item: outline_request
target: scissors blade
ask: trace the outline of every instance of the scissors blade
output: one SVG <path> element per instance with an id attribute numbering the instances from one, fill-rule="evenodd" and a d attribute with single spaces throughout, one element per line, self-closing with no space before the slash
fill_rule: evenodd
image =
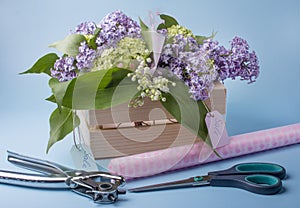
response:
<path id="1" fill-rule="evenodd" d="M 168 189 L 179 188 L 192 187 L 196 186 L 200 186 L 209 185 L 210 183 L 210 176 L 206 175 L 207 176 L 199 176 L 191 177 L 186 179 L 169 182 L 164 183 L 156 184 L 145 186 L 130 189 L 127 191 L 134 192 L 139 192 L 152 191 Z"/>

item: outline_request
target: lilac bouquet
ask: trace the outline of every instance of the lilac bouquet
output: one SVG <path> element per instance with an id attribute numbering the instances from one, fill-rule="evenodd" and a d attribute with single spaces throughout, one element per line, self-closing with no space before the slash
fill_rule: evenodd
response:
<path id="1" fill-rule="evenodd" d="M 160 102 L 178 121 L 209 143 L 210 141 L 204 118 L 208 110 L 203 101 L 208 99 L 212 90 L 214 81 L 221 81 L 238 78 L 253 83 L 259 75 L 258 59 L 254 51 L 250 51 L 248 43 L 240 37 L 235 37 L 230 43 L 230 47 L 226 48 L 214 40 L 215 33 L 209 37 L 194 35 L 192 31 L 180 25 L 173 17 L 162 14 L 158 15 L 160 22 L 156 27 L 152 20 L 150 28 L 139 18 L 139 23 L 118 10 L 109 14 L 98 23 L 90 22 L 84 22 L 80 24 L 64 39 L 49 45 L 62 53 L 61 57 L 54 53 L 50 53 L 42 57 L 29 69 L 21 74 L 32 73 L 44 73 L 50 76 L 49 85 L 53 93 L 47 100 L 57 104 L 57 108 L 50 117 L 50 137 L 47 150 L 56 142 L 62 139 L 79 125 L 79 119 L 76 114 L 76 110 L 105 109 L 128 101 L 132 107 L 143 106 L 145 98 Z M 190 103 L 197 106 L 198 116 L 191 109 Z M 183 118 L 179 111 L 184 112 L 189 119 Z M 196 121 L 191 117 L 197 117 Z"/>

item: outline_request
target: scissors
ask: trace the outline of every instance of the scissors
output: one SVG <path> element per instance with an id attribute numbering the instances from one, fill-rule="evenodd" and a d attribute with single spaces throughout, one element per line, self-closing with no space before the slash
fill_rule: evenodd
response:
<path id="1" fill-rule="evenodd" d="M 15 165 L 43 174 L 31 174 L 0 170 L 0 183 L 37 188 L 60 189 L 70 189 L 76 193 L 90 198 L 97 203 L 111 203 L 117 200 L 119 194 L 124 194 L 127 192 L 118 188 L 124 185 L 125 181 L 123 177 L 100 171 L 89 172 L 81 170 L 76 170 L 68 168 L 59 164 L 31 157 L 25 156 L 9 151 L 7 151 L 8 155 L 7 160 Z"/>
<path id="2" fill-rule="evenodd" d="M 140 192 L 176 188 L 206 186 L 233 187 L 243 189 L 254 193 L 261 194 L 269 195 L 278 193 L 282 189 L 282 184 L 281 180 L 286 176 L 286 170 L 281 166 L 277 164 L 267 163 L 242 163 L 235 165 L 229 169 L 211 172 L 204 176 L 197 176 L 181 180 L 163 183 L 140 187 L 129 189 L 130 192 Z"/>

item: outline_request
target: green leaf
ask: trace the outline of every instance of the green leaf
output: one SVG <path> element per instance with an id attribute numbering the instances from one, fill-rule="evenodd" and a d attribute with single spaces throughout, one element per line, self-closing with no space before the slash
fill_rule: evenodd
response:
<path id="1" fill-rule="evenodd" d="M 64 103 L 68 106 L 72 107 L 72 109 L 94 109 L 96 96 L 97 91 L 106 87 L 112 80 L 112 74 L 114 70 L 119 70 L 115 68 L 114 69 L 106 70 L 100 70 L 92 72 L 87 73 L 77 77 L 76 79 L 73 79 L 73 86 L 69 87 L 65 95 Z"/>
<path id="2" fill-rule="evenodd" d="M 38 60 L 31 68 L 19 74 L 37 73 L 44 73 L 49 75 L 50 77 L 50 70 L 54 65 L 54 64 L 59 57 L 54 53 L 50 53 L 45 55 L 39 59 Z"/>
<path id="3" fill-rule="evenodd" d="M 131 81 L 131 79 L 126 76 L 128 72 L 128 70 L 126 74 L 122 70 L 118 70 L 113 72 L 112 74 L 107 73 L 105 77 L 103 75 L 104 83 L 106 78 L 112 79 L 112 77 L 115 77 L 113 81 L 109 83 L 106 87 L 103 87 L 101 82 L 98 88 L 94 88 L 92 82 L 85 82 L 85 79 L 77 79 L 76 84 L 74 88 L 72 93 L 68 93 L 64 100 L 67 105 L 71 105 L 73 109 L 105 109 L 120 104 L 129 100 L 136 94 L 137 90 L 137 83 Z M 116 78 L 121 79 L 116 81 Z"/>
<path id="4" fill-rule="evenodd" d="M 179 25 L 179 24 L 176 19 L 168 15 L 162 14 L 161 13 L 160 17 L 163 21 L 164 19 L 164 23 L 161 23 L 158 27 L 157 29 L 159 30 L 162 29 L 166 29 L 174 25 Z"/>
<path id="5" fill-rule="evenodd" d="M 195 36 L 195 38 L 198 44 L 203 44 L 204 40 L 211 39 L 213 39 L 217 33 L 216 32 L 212 32 L 212 35 L 208 37 L 204 36 Z"/>
<path id="6" fill-rule="evenodd" d="M 165 44 L 173 44 L 174 42 L 175 37 L 173 36 L 171 36 L 167 38 L 165 42 Z"/>
<path id="7" fill-rule="evenodd" d="M 146 44 L 147 48 L 151 51 L 153 51 L 153 46 L 151 33 L 155 31 L 142 31 L 141 33 L 142 37 Z"/>
<path id="8" fill-rule="evenodd" d="M 48 153 L 49 149 L 53 146 L 52 145 L 61 140 L 66 136 L 73 131 L 73 129 L 79 126 L 80 122 L 79 118 L 74 113 L 71 109 L 66 108 L 62 108 L 60 111 L 58 108 L 51 114 L 49 121 L 50 121 L 50 137 L 48 143 L 46 152 Z"/>
<path id="9" fill-rule="evenodd" d="M 91 37 L 93 38 L 88 39 L 88 46 L 93 49 L 96 50 L 97 48 L 96 40 L 101 30 L 101 28 L 96 28 L 96 29 L 93 36 Z"/>
<path id="10" fill-rule="evenodd" d="M 94 72 L 90 72 L 82 75 L 74 79 L 68 83 L 58 83 L 55 79 L 51 79 L 48 83 L 52 86 L 53 94 L 47 100 L 58 103 L 62 102 L 62 106 L 54 111 L 50 117 L 50 138 L 48 144 L 47 153 L 53 144 L 61 140 L 75 128 L 79 125 L 79 118 L 74 114 L 72 110 L 77 109 L 106 109 L 111 107 L 128 101 L 135 97 L 138 91 L 136 82 L 132 82 L 130 78 L 126 76 L 129 70 L 115 68 L 108 70 L 102 70 Z M 72 123 L 74 118 L 74 124 Z"/>
<path id="11" fill-rule="evenodd" d="M 154 53 L 156 53 L 161 52 L 163 45 L 165 42 L 165 37 L 161 34 L 155 31 L 151 31 L 150 30 L 146 31 L 142 31 L 141 34 L 145 42 L 148 49 Z M 152 42 L 154 41 L 155 43 Z M 156 47 L 153 47 L 154 46 Z"/>
<path id="12" fill-rule="evenodd" d="M 123 81 L 124 78 L 128 76 L 126 75 L 132 71 L 125 69 L 116 68 L 111 70 L 110 69 L 110 74 L 106 74 L 109 75 L 111 77 L 111 81 L 104 87 L 103 83 L 101 83 L 101 85 L 102 89 L 110 87 L 113 87 L 119 85 L 120 82 Z"/>
<path id="13" fill-rule="evenodd" d="M 142 31 L 148 31 L 149 29 L 149 27 L 144 23 L 140 17 L 139 18 L 140 26 Z"/>
<path id="14" fill-rule="evenodd" d="M 48 98 L 44 99 L 50 102 L 56 103 L 56 101 L 54 95 L 52 95 L 54 94 L 50 95 Z"/>
<path id="15" fill-rule="evenodd" d="M 110 106 L 119 104 L 130 100 L 133 94 L 137 92 L 137 86 L 136 82 L 132 82 L 126 75 L 131 71 L 124 69 L 117 68 L 113 68 L 108 70 L 101 70 L 87 73 L 79 76 L 71 81 L 66 83 L 62 82 L 61 83 L 51 80 L 49 83 L 52 89 L 53 95 L 47 98 L 48 101 L 57 103 L 59 106 L 63 106 L 72 109 L 100 109 L 109 108 Z"/>
<path id="16" fill-rule="evenodd" d="M 127 102 L 136 97 L 139 91 L 137 89 L 138 85 L 137 82 L 133 82 L 130 78 L 126 77 L 118 84 L 118 85 L 103 89 L 98 90 L 97 92 L 95 105 L 95 109 L 107 109 L 116 106 L 125 102 Z"/>
<path id="17" fill-rule="evenodd" d="M 147 48 L 151 51 L 153 50 L 152 37 L 153 36 L 151 34 L 156 31 L 151 31 L 147 25 L 139 18 L 141 29 L 141 34 L 143 38 L 144 42 L 145 41 Z"/>
<path id="18" fill-rule="evenodd" d="M 195 38 L 198 44 L 203 44 L 204 40 L 207 40 L 209 38 L 205 36 L 195 36 Z"/>
<path id="19" fill-rule="evenodd" d="M 70 83 L 72 82 L 72 80 L 64 82 L 59 82 L 58 79 L 54 78 L 51 78 L 49 81 L 49 85 L 53 93 L 53 95 L 58 106 L 58 109 L 61 110 L 62 102 L 63 104 L 63 99 L 68 88 Z"/>
<path id="20" fill-rule="evenodd" d="M 176 87 L 171 87 L 169 93 L 166 93 L 162 96 L 166 97 L 166 102 L 161 102 L 168 112 L 172 114 L 177 121 L 187 128 L 196 135 L 198 136 L 204 141 L 211 146 L 211 142 L 210 138 L 208 134 L 208 130 L 205 122 L 205 118 L 208 111 L 202 101 L 197 102 L 191 99 L 188 87 L 180 80 L 172 76 L 171 80 L 176 83 Z"/>
<path id="21" fill-rule="evenodd" d="M 61 105 L 62 106 L 72 109 L 78 109 L 78 106 L 84 106 L 85 109 L 93 109 L 95 97 L 98 88 L 105 88 L 112 80 L 111 74 L 113 70 L 102 70 L 91 72 L 78 76 L 78 77 L 66 82 L 59 82 L 53 79 L 49 80 L 49 85 L 52 89 L 53 97 L 46 99 L 49 101 L 56 102 L 59 109 Z"/>
<path id="22" fill-rule="evenodd" d="M 64 39 L 60 41 L 58 41 L 48 46 L 51 47 L 55 48 L 59 51 L 70 56 L 75 56 L 79 53 L 78 49 L 80 45 L 80 43 L 86 40 L 84 36 L 80 34 L 73 34 L 69 35 Z"/>
<path id="23" fill-rule="evenodd" d="M 52 90 L 53 96 L 46 100 L 52 101 L 57 103 L 59 107 L 63 105 L 64 106 L 70 108 L 76 108 L 76 105 L 80 104 L 85 106 L 87 109 L 91 109 L 94 102 L 93 100 L 98 89 L 99 88 L 104 88 L 112 81 L 111 74 L 114 69 L 109 70 L 101 70 L 87 73 L 83 74 L 78 77 L 66 82 L 60 82 L 53 80 L 49 80 L 49 84 Z"/>

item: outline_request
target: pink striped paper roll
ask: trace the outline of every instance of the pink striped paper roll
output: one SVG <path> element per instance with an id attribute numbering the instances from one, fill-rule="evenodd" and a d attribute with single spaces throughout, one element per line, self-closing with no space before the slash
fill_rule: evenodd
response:
<path id="1" fill-rule="evenodd" d="M 202 142 L 197 144 L 171 148 L 129 156 L 113 159 L 110 162 L 108 167 L 109 171 L 115 174 L 122 175 L 127 179 L 150 176 L 164 172 L 210 162 L 220 160 L 220 158 L 213 153 L 212 153 L 205 143 Z M 243 134 L 231 137 L 228 145 L 218 148 L 217 151 L 223 159 L 235 157 L 285 146 L 293 144 L 300 143 L 300 123 L 291 125 Z"/>

